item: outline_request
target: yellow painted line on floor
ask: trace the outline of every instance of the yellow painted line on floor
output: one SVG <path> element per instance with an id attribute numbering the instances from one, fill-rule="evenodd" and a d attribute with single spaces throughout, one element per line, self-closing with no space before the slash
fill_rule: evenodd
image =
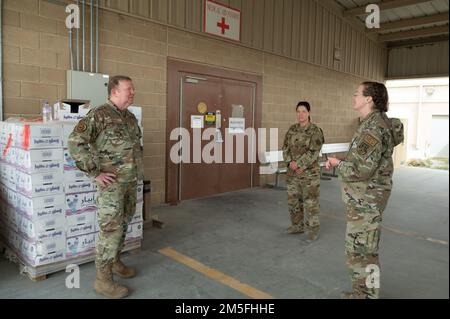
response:
<path id="1" fill-rule="evenodd" d="M 443 240 L 435 239 L 430 237 L 426 237 L 414 232 L 409 232 L 396 229 L 388 226 L 382 225 L 382 228 L 394 233 L 408 237 L 417 238 L 415 239 L 425 240 L 434 243 L 448 246 L 449 244 L 447 241 Z M 342 221 L 346 222 L 346 219 L 328 214 L 321 214 L 328 218 Z"/>
<path id="2" fill-rule="evenodd" d="M 219 271 L 209 267 L 193 259 L 178 252 L 170 247 L 159 250 L 159 254 L 160 253 L 189 267 L 205 275 L 246 295 L 252 298 L 257 299 L 273 299 L 274 297 L 248 285 L 244 284 L 237 280 Z"/>
<path id="3" fill-rule="evenodd" d="M 443 245 L 447 245 L 449 244 L 447 241 L 435 239 L 430 237 L 425 237 L 416 233 L 412 232 L 407 232 L 403 231 L 393 228 L 386 226 L 382 226 L 382 228 L 386 229 L 394 233 L 410 237 L 413 237 L 419 239 L 424 240 Z"/>

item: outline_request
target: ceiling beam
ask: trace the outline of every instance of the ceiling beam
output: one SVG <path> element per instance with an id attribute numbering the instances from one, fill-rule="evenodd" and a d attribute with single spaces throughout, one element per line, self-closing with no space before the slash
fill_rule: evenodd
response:
<path id="1" fill-rule="evenodd" d="M 431 37 L 413 39 L 400 41 L 390 42 L 388 42 L 387 46 L 389 49 L 403 47 L 407 47 L 420 45 L 429 44 L 440 42 L 444 42 L 449 41 L 449 36 L 448 34 L 446 35 L 442 35 Z"/>
<path id="2" fill-rule="evenodd" d="M 377 3 L 376 3 L 379 7 L 381 11 L 393 9 L 407 6 L 414 5 L 426 2 L 430 2 L 432 0 L 393 0 L 389 1 L 384 1 Z M 345 10 L 343 14 L 344 16 L 345 17 L 356 16 L 365 15 L 367 14 L 366 9 L 367 6 L 362 6 L 351 9 Z"/>
<path id="3" fill-rule="evenodd" d="M 441 35 L 442 34 L 449 34 L 449 29 L 448 25 L 444 25 L 446 26 L 441 26 L 422 29 L 409 31 L 396 32 L 383 35 L 379 35 L 378 39 L 382 42 L 397 41 L 407 39 L 424 37 Z"/>
<path id="4" fill-rule="evenodd" d="M 448 13 L 443 13 L 427 16 L 421 17 L 390 22 L 380 24 L 380 28 L 373 28 L 368 30 L 367 33 L 372 33 L 388 31 L 398 29 L 406 28 L 415 27 L 423 25 L 438 23 L 447 22 L 449 21 L 449 17 Z"/>

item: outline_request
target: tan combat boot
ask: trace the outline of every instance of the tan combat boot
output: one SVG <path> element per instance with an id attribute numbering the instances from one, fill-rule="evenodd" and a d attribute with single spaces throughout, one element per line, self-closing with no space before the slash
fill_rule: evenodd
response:
<path id="1" fill-rule="evenodd" d="M 309 244 L 310 243 L 317 240 L 319 236 L 319 231 L 311 231 L 307 233 L 309 234 L 308 235 L 306 240 Z"/>
<path id="2" fill-rule="evenodd" d="M 299 234 L 304 233 L 304 227 L 300 225 L 292 225 L 286 229 L 285 232 L 285 233 L 290 234 Z"/>
<path id="3" fill-rule="evenodd" d="M 118 299 L 126 297 L 130 293 L 127 287 L 118 284 L 113 281 L 112 274 L 112 263 L 102 268 L 97 269 L 97 273 L 94 288 L 96 292 L 110 298 L 114 299 Z"/>
<path id="4" fill-rule="evenodd" d="M 120 259 L 120 257 L 118 257 L 116 262 L 113 263 L 113 265 L 112 269 L 113 273 L 118 275 L 123 278 L 131 278 L 135 276 L 136 272 L 136 271 L 134 268 L 125 266 Z"/>

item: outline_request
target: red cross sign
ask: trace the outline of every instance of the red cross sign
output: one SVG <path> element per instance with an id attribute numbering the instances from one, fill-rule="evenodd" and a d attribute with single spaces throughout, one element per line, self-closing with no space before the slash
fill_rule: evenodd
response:
<path id="1" fill-rule="evenodd" d="M 228 29 L 226 30 L 230 29 L 229 25 L 225 24 L 225 19 L 223 16 L 222 19 L 220 23 L 218 21 L 217 25 L 220 29 L 221 27 L 221 33 L 224 34 L 225 34 L 225 30 Z"/>
<path id="2" fill-rule="evenodd" d="M 236 41 L 240 41 L 241 14 L 239 10 L 235 9 L 219 3 L 212 0 L 206 0 L 205 3 L 204 26 L 204 32 Z"/>

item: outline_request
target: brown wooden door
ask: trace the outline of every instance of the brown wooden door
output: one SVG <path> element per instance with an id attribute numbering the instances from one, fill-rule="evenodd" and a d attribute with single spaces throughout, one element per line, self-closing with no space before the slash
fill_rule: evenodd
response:
<path id="1" fill-rule="evenodd" d="M 244 163 L 236 163 L 237 149 L 236 137 L 233 138 L 234 154 L 232 163 L 226 163 L 225 143 L 226 139 L 226 130 L 229 126 L 229 120 L 233 115 L 245 118 L 245 128 L 254 127 L 254 106 L 255 84 L 249 82 L 225 79 L 216 77 L 183 73 L 181 79 L 181 97 L 180 114 L 182 127 L 188 129 L 191 137 L 190 148 L 190 163 L 182 163 L 179 167 L 179 200 L 183 200 L 204 197 L 220 193 L 252 187 L 253 182 L 252 177 L 254 166 L 249 160 L 248 153 L 248 145 L 254 143 L 251 137 L 244 138 L 244 147 L 238 151 L 244 152 Z M 199 140 L 207 128 L 216 128 L 215 123 L 208 125 L 205 121 L 203 129 L 192 129 L 191 124 L 191 115 L 202 115 L 198 110 L 198 106 L 201 102 L 207 105 L 207 112 L 213 112 L 217 117 L 217 111 L 221 111 L 221 134 L 223 139 L 222 143 L 217 142 L 216 135 L 208 140 Z M 202 152 L 206 145 L 210 145 L 213 138 L 217 147 L 221 149 L 220 163 L 205 163 L 201 153 L 193 151 L 195 143 L 200 143 Z"/>
<path id="2" fill-rule="evenodd" d="M 248 151 L 251 147 L 252 143 L 256 143 L 256 135 L 253 141 L 250 136 L 244 138 L 244 147 L 242 148 L 237 145 L 237 139 L 240 135 L 245 136 L 242 134 L 232 134 L 229 136 L 233 138 L 233 164 L 224 163 L 221 168 L 220 192 L 226 192 L 253 187 L 252 172 L 254 165 L 250 160 Z M 254 84 L 241 81 L 223 79 L 222 83 L 223 101 L 223 109 L 222 113 L 227 115 L 222 127 L 229 127 L 229 119 L 233 117 L 233 105 L 242 105 L 243 115 L 245 121 L 245 128 L 254 128 L 254 94 L 255 88 Z M 243 153 L 244 163 L 238 163 L 237 151 Z M 250 152 L 256 152 L 255 149 Z M 224 157 L 225 160 L 225 152 Z"/>

